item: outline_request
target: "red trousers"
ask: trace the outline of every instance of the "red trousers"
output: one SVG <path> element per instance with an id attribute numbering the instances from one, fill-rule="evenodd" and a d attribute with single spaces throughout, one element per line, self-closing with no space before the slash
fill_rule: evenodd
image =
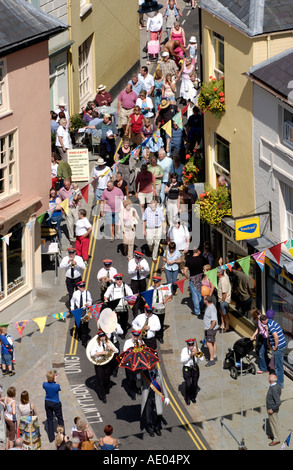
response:
<path id="1" fill-rule="evenodd" d="M 76 253 L 77 255 L 82 257 L 84 261 L 88 261 L 89 241 L 89 237 L 84 238 L 83 236 L 77 236 L 76 239 L 75 245 Z"/>

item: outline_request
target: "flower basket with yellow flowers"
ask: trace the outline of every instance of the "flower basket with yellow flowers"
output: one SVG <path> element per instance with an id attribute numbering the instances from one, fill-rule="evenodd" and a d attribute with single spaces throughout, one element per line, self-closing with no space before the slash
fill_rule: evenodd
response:
<path id="1" fill-rule="evenodd" d="M 195 155 L 186 154 L 186 163 L 182 172 L 182 176 L 183 184 L 185 185 L 189 185 L 197 182 L 197 175 L 198 175 L 200 171 L 198 167 L 195 163 Z"/>
<path id="2" fill-rule="evenodd" d="M 208 110 L 218 119 L 222 116 L 226 108 L 225 104 L 224 81 L 224 76 L 219 80 L 213 77 L 209 77 L 210 79 L 209 83 L 205 84 L 203 83 L 201 87 L 201 91 L 198 100 L 198 106 L 204 114 Z"/>
<path id="3" fill-rule="evenodd" d="M 211 225 L 218 225 L 221 221 L 223 217 L 232 215 L 231 201 L 229 191 L 225 187 L 221 186 L 216 189 L 213 188 L 209 185 L 205 185 L 205 193 L 200 194 L 196 202 L 197 207 L 200 213 L 199 215 L 201 220 L 210 224 Z"/>

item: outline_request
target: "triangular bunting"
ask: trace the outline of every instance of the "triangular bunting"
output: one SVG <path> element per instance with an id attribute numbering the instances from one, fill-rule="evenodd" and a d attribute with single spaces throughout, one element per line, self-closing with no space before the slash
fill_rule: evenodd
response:
<path id="1" fill-rule="evenodd" d="M 263 271 L 265 262 L 265 256 L 266 250 L 264 250 L 264 251 L 256 253 L 251 255 L 262 271 Z"/>
<path id="2" fill-rule="evenodd" d="M 66 215 L 68 214 L 69 210 L 69 200 L 68 198 L 64 200 L 58 205 L 62 208 Z"/>
<path id="3" fill-rule="evenodd" d="M 285 243 L 285 246 L 289 252 L 292 257 L 293 257 L 293 238 L 289 240 Z"/>
<path id="4" fill-rule="evenodd" d="M 32 232 L 32 231 L 35 225 L 36 219 L 32 219 L 34 220 L 29 221 L 26 225 L 30 231 L 31 234 Z"/>
<path id="5" fill-rule="evenodd" d="M 244 273 L 248 276 L 249 276 L 250 262 L 250 256 L 248 256 L 238 260 L 237 261 L 241 267 Z"/>
<path id="6" fill-rule="evenodd" d="M 177 126 L 181 129 L 183 128 L 182 115 L 180 111 L 171 119 L 173 119 L 173 123 L 174 121 L 176 125 L 177 123 Z"/>
<path id="7" fill-rule="evenodd" d="M 87 185 L 81 189 L 81 193 L 86 203 L 88 203 L 89 188 L 89 184 Z"/>
<path id="8" fill-rule="evenodd" d="M 98 320 L 101 310 L 103 304 L 101 303 L 97 304 L 96 304 L 89 307 L 89 309 L 93 317 L 96 321 Z"/>
<path id="9" fill-rule="evenodd" d="M 281 250 L 282 243 L 280 243 L 270 248 L 268 248 L 271 253 L 274 257 L 278 265 L 280 264 Z"/>
<path id="10" fill-rule="evenodd" d="M 184 283 L 186 280 L 187 279 L 182 279 L 175 282 L 176 286 L 177 285 L 183 295 L 184 289 Z"/>
<path id="11" fill-rule="evenodd" d="M 37 217 L 37 220 L 40 225 L 41 225 L 41 222 L 42 224 L 44 218 L 46 214 L 46 212 L 43 213 Z"/>
<path id="12" fill-rule="evenodd" d="M 8 234 L 3 237 L 2 236 L 2 241 L 6 241 L 5 242 L 9 247 L 10 236 L 11 238 L 12 233 L 10 233 Z"/>
<path id="13" fill-rule="evenodd" d="M 171 118 L 168 122 L 161 127 L 161 128 L 165 130 L 166 134 L 170 137 L 172 137 L 172 120 Z"/>
<path id="14" fill-rule="evenodd" d="M 81 308 L 80 309 L 76 309 L 72 311 L 72 313 L 74 317 L 77 328 L 79 328 L 81 320 L 81 318 L 83 315 L 83 310 L 85 309 Z"/>
<path id="15" fill-rule="evenodd" d="M 152 308 L 153 292 L 154 289 L 152 287 L 150 290 L 142 292 L 139 294 L 142 296 L 149 307 Z"/>
<path id="16" fill-rule="evenodd" d="M 63 312 L 55 314 L 51 315 L 54 316 L 52 317 L 58 320 L 65 320 L 66 316 L 67 316 L 67 312 Z"/>
<path id="17" fill-rule="evenodd" d="M 24 320 L 26 321 L 15 322 L 15 325 L 18 332 L 21 338 L 22 338 L 22 335 L 23 331 L 27 324 L 29 320 Z"/>
<path id="18" fill-rule="evenodd" d="M 213 269 L 205 272 L 205 273 L 207 277 L 213 285 L 216 289 L 217 287 L 217 279 L 218 281 L 217 272 L 217 268 L 215 268 Z"/>
<path id="19" fill-rule="evenodd" d="M 122 298 L 118 299 L 117 299 L 103 303 L 101 307 L 101 311 L 105 309 L 105 308 L 109 308 L 114 311 L 115 309 L 118 305 L 121 299 Z"/>
<path id="20" fill-rule="evenodd" d="M 185 113 L 187 110 L 189 106 L 189 104 L 188 104 L 180 111 L 182 116 L 184 113 L 185 115 Z"/>
<path id="21" fill-rule="evenodd" d="M 160 130 L 158 130 L 160 129 L 156 130 L 153 134 L 154 141 L 157 143 L 158 138 L 162 137 L 160 135 Z"/>
<path id="22" fill-rule="evenodd" d="M 37 324 L 39 328 L 41 333 L 43 333 L 45 326 L 47 317 L 45 316 L 41 317 L 33 318 L 33 321 Z"/>

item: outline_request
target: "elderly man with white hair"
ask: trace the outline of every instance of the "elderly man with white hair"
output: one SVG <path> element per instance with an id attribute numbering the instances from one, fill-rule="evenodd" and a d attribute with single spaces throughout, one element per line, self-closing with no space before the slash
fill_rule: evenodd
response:
<path id="1" fill-rule="evenodd" d="M 152 252 L 152 258 L 154 263 L 157 263 L 160 242 L 163 235 L 163 231 L 165 219 L 165 217 L 161 208 L 157 206 L 157 201 L 154 199 L 146 209 L 142 217 L 144 230 L 144 235 L 146 239 L 150 252 Z"/>
<path id="2" fill-rule="evenodd" d="M 165 188 L 169 181 L 170 175 L 171 171 L 172 173 L 173 162 L 172 158 L 168 157 L 167 156 L 165 151 L 162 147 L 158 152 L 158 159 L 159 159 L 158 163 L 161 167 L 163 170 L 163 177 L 161 183 L 161 194 L 160 192 L 161 203 L 163 204 L 165 200 L 165 191 L 164 193 Z"/>

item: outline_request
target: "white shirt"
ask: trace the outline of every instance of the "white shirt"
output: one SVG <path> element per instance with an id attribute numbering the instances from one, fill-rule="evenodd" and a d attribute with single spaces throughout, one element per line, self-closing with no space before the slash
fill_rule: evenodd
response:
<path id="1" fill-rule="evenodd" d="M 111 266 L 109 269 L 104 268 L 104 267 L 99 270 L 97 276 L 98 281 L 101 282 L 102 282 L 101 278 L 107 276 L 107 274 L 108 272 L 109 280 L 114 282 L 114 275 L 118 273 L 117 272 L 116 268 L 115 268 Z"/>
<path id="2" fill-rule="evenodd" d="M 75 279 L 82 276 L 83 270 L 85 269 L 85 265 L 83 260 L 82 257 L 76 255 L 73 260 L 77 263 L 76 264 L 73 269 L 73 279 Z M 71 273 L 71 262 L 69 262 L 69 256 L 65 256 L 61 262 L 60 264 L 60 268 L 65 268 L 66 272 L 66 277 L 71 278 L 72 278 Z"/>
<path id="3" fill-rule="evenodd" d="M 59 126 L 56 133 L 56 141 L 55 145 L 58 147 L 62 147 L 61 146 L 59 139 L 59 135 L 63 140 L 63 144 L 66 149 L 69 149 L 70 147 L 70 136 L 68 130 L 65 128 L 64 130 L 63 126 L 59 125 Z"/>
<path id="4" fill-rule="evenodd" d="M 111 169 L 107 166 L 103 166 L 102 170 L 100 166 L 95 166 L 92 171 L 91 176 L 93 178 L 98 178 L 96 181 L 97 186 L 95 186 L 99 189 L 106 189 L 108 181 L 112 178 L 112 173 Z"/>
<path id="5" fill-rule="evenodd" d="M 120 324 L 118 322 L 117 325 L 116 329 L 112 333 L 108 333 L 106 334 L 109 340 L 111 340 L 114 344 L 118 342 L 118 335 L 123 335 L 124 333 Z M 112 336 L 112 340 L 111 338 Z"/>
<path id="6" fill-rule="evenodd" d="M 91 225 L 87 218 L 85 217 L 81 219 L 77 219 L 75 231 L 76 232 L 76 236 L 82 236 L 87 233 Z"/>
<path id="7" fill-rule="evenodd" d="M 161 327 L 159 318 L 156 314 L 152 314 L 148 319 L 148 326 L 150 326 L 150 328 L 146 333 L 146 338 L 149 339 L 154 337 L 155 336 L 155 332 L 160 330 Z M 144 313 L 142 314 L 137 315 L 133 321 L 132 324 L 133 329 L 138 330 L 142 330 L 143 326 L 144 326 L 147 319 L 147 317 Z"/>
<path id="8" fill-rule="evenodd" d="M 65 117 L 67 121 L 66 129 L 69 130 L 70 122 L 70 116 L 68 110 L 64 109 L 65 110 L 61 110 L 59 107 L 55 112 L 57 114 L 57 118 L 56 121 L 58 122 L 60 121 L 59 114 L 60 112 L 64 112 L 65 116 Z"/>
<path id="9" fill-rule="evenodd" d="M 159 11 L 159 13 L 154 16 L 155 17 L 149 17 L 147 21 L 146 31 L 159 31 L 162 29 L 163 25 L 163 16 Z"/>
<path id="10" fill-rule="evenodd" d="M 164 304 L 164 299 L 169 296 L 172 296 L 172 293 L 168 285 L 163 285 L 165 286 L 161 286 L 158 288 L 154 288 L 152 287 L 147 290 L 149 290 L 153 289 L 154 292 L 153 293 L 152 305 L 154 306 L 156 304 Z"/>
<path id="11" fill-rule="evenodd" d="M 150 268 L 148 263 L 144 258 L 139 260 L 138 262 L 133 258 L 129 261 L 128 266 L 128 274 L 130 274 L 132 280 L 137 280 L 137 265 L 140 265 L 142 269 L 140 271 L 140 275 L 139 279 L 143 279 L 147 276 L 150 271 Z"/>
<path id="12" fill-rule="evenodd" d="M 112 283 L 107 289 L 104 295 L 104 299 L 106 302 L 106 299 L 112 301 L 112 300 L 121 299 L 119 303 L 116 308 L 117 309 L 123 309 L 123 307 L 127 307 L 127 301 L 124 300 L 124 297 L 128 296 L 133 295 L 133 291 L 132 290 L 127 284 L 123 283 L 120 287 L 118 287 L 115 281 L 113 285 Z"/>
<path id="13" fill-rule="evenodd" d="M 132 347 L 135 347 L 136 346 L 136 342 L 133 341 L 133 338 L 129 338 L 131 339 L 127 339 L 124 344 L 123 348 L 123 352 Z M 140 346 L 145 343 L 144 342 L 140 340 L 138 341 Z"/>
<path id="14" fill-rule="evenodd" d="M 175 242 L 177 251 L 178 250 L 184 250 L 188 248 L 188 245 L 187 240 L 190 239 L 190 235 L 188 230 L 186 226 L 181 224 L 180 225 L 178 229 L 174 224 L 172 227 L 170 227 L 167 234 L 167 238 L 171 240 L 169 241 Z"/>
<path id="15" fill-rule="evenodd" d="M 103 352 L 105 350 L 104 345 L 106 348 L 106 343 L 100 342 L 100 346 L 98 343 L 98 341 L 97 341 L 92 348 L 90 352 L 90 354 L 93 358 L 97 352 Z M 117 348 L 115 346 L 110 348 L 117 354 L 119 352 Z"/>
<path id="16" fill-rule="evenodd" d="M 52 162 L 51 164 L 51 174 L 52 178 L 53 178 L 57 177 L 58 163 L 53 164 Z"/>
<path id="17" fill-rule="evenodd" d="M 82 307 L 89 306 L 93 305 L 92 304 L 92 298 L 90 292 L 84 289 L 84 291 L 83 292 L 78 289 L 74 293 L 71 299 L 71 301 L 70 306 L 71 310 L 82 308 L 80 307 L 81 301 L 81 296 L 82 298 Z"/>
<path id="18" fill-rule="evenodd" d="M 193 360 L 191 355 L 190 357 L 190 350 L 187 346 L 182 349 L 181 354 L 180 360 L 183 365 L 187 367 L 192 367 L 193 365 Z M 197 364 L 198 358 L 194 356 L 195 363 Z M 204 356 L 203 356 L 198 360 L 201 360 L 201 362 L 204 358 Z"/>
<path id="19" fill-rule="evenodd" d="M 147 73 L 147 74 L 144 78 L 140 73 L 138 77 L 144 84 L 147 92 L 149 95 L 149 93 L 151 89 L 154 85 L 154 80 L 153 76 L 149 73 Z"/>

